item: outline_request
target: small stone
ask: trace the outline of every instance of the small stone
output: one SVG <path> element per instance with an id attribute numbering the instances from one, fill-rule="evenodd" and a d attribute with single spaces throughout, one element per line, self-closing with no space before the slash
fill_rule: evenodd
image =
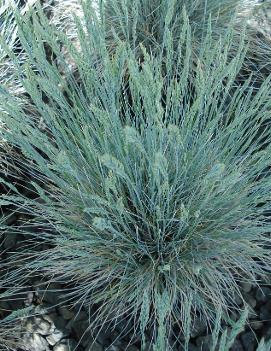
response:
<path id="1" fill-rule="evenodd" d="M 241 290 L 246 293 L 249 293 L 252 288 L 253 285 L 251 283 L 247 282 L 243 282 L 239 285 L 241 285 Z"/>
<path id="2" fill-rule="evenodd" d="M 24 339 L 25 346 L 27 346 L 30 350 L 41 351 L 49 351 L 49 347 L 47 342 L 41 335 L 34 333 L 36 334 L 33 334 L 29 337 L 24 338 L 25 340 Z"/>
<path id="3" fill-rule="evenodd" d="M 48 291 L 45 291 L 41 297 L 42 299 L 42 301 L 44 301 L 52 305 L 53 305 L 57 304 L 58 300 L 58 293 L 56 293 L 52 291 L 46 290 Z"/>
<path id="4" fill-rule="evenodd" d="M 61 317 L 56 315 L 55 320 L 54 318 L 54 323 L 55 327 L 59 330 L 64 330 L 66 326 L 67 322 L 64 318 Z"/>
<path id="5" fill-rule="evenodd" d="M 52 325 L 48 322 L 40 318 L 35 317 L 35 322 L 37 325 L 37 332 L 42 335 L 47 335 L 51 333 L 54 328 L 54 325 L 52 328 Z"/>
<path id="6" fill-rule="evenodd" d="M 243 346 L 245 350 L 246 351 L 255 351 L 257 342 L 253 333 L 251 332 L 246 332 L 241 335 L 241 339 Z"/>
<path id="7" fill-rule="evenodd" d="M 245 350 L 244 349 L 241 342 L 237 339 L 236 339 L 230 350 L 233 351 L 247 351 Z"/>
<path id="8" fill-rule="evenodd" d="M 58 344 L 54 346 L 53 351 L 70 351 L 70 349 L 68 345 L 66 344 L 60 343 L 62 344 Z"/>
<path id="9" fill-rule="evenodd" d="M 25 325 L 25 330 L 30 333 L 33 333 L 35 330 L 36 329 L 31 321 L 27 321 Z"/>
<path id="10" fill-rule="evenodd" d="M 66 320 L 70 320 L 74 318 L 75 314 L 72 310 L 66 307 L 62 306 L 58 308 L 59 314 Z"/>
<path id="11" fill-rule="evenodd" d="M 254 309 L 256 307 L 257 303 L 256 299 L 254 297 L 249 294 L 244 294 L 244 298 L 245 300 L 250 306 L 251 307 Z"/>
<path id="12" fill-rule="evenodd" d="M 32 304 L 34 297 L 34 293 L 30 291 L 30 292 L 27 293 L 27 297 L 25 301 L 24 302 L 26 306 L 30 306 Z"/>
<path id="13" fill-rule="evenodd" d="M 256 294 L 256 300 L 261 303 L 265 303 L 269 301 L 271 296 L 271 289 L 267 287 L 261 287 L 263 288 L 258 288 Z"/>
<path id="14" fill-rule="evenodd" d="M 53 324 L 54 324 L 54 319 L 56 319 L 58 317 L 56 313 L 52 313 L 48 314 L 44 314 L 43 316 L 43 319 L 47 321 L 48 323 Z"/>
<path id="15" fill-rule="evenodd" d="M 46 337 L 47 340 L 49 344 L 53 346 L 59 342 L 63 337 L 64 336 L 62 331 L 56 330 L 52 333 L 52 334 Z"/>
<path id="16" fill-rule="evenodd" d="M 86 311 L 85 310 L 81 310 L 75 314 L 75 318 L 76 322 L 81 321 L 87 321 L 88 319 L 88 315 Z"/>
<path id="17" fill-rule="evenodd" d="M 77 321 L 73 324 L 73 328 L 74 332 L 78 339 L 81 339 L 82 337 L 82 343 L 84 342 L 83 339 L 87 340 L 85 341 L 89 340 L 90 336 L 90 334 L 89 325 L 87 321 Z"/>

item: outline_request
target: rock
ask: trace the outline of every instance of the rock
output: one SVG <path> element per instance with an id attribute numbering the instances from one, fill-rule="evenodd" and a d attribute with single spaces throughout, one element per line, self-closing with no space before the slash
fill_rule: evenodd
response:
<path id="1" fill-rule="evenodd" d="M 267 287 L 261 287 L 263 288 L 258 288 L 256 293 L 256 297 L 255 295 L 257 301 L 261 303 L 265 303 L 269 301 L 271 297 L 271 289 Z"/>
<path id="2" fill-rule="evenodd" d="M 50 304 L 51 305 L 56 305 L 58 302 L 58 293 L 48 290 L 46 291 L 45 291 L 41 297 L 42 299 L 42 301 L 44 301 Z"/>
<path id="3" fill-rule="evenodd" d="M 253 333 L 249 331 L 242 334 L 241 335 L 241 339 L 243 346 L 243 347 L 245 350 L 246 351 L 255 351 L 256 349 L 257 342 Z"/>
<path id="4" fill-rule="evenodd" d="M 48 314 L 44 314 L 44 313 L 48 313 L 47 312 L 46 310 L 43 314 L 43 315 L 43 319 L 50 323 L 50 324 L 54 324 L 54 320 L 58 318 L 58 315 L 54 312 L 52 312 Z"/>
<path id="5" fill-rule="evenodd" d="M 256 307 L 257 303 L 256 299 L 254 297 L 249 294 L 244 294 L 244 298 L 245 300 L 250 306 L 251 307 L 254 309 Z"/>
<path id="6" fill-rule="evenodd" d="M 27 294 L 27 297 L 25 301 L 24 302 L 25 306 L 30 306 L 33 302 L 34 297 L 34 293 L 31 291 L 30 290 Z"/>
<path id="7" fill-rule="evenodd" d="M 84 321 L 88 320 L 89 315 L 88 314 L 86 311 L 81 309 L 82 310 L 78 311 L 75 315 L 75 318 L 76 322 L 80 321 Z"/>
<path id="8" fill-rule="evenodd" d="M 44 319 L 37 317 L 36 316 L 34 320 L 37 327 L 37 332 L 42 335 L 48 335 L 54 330 L 54 326 L 47 321 L 44 320 Z"/>
<path id="9" fill-rule="evenodd" d="M 247 351 L 245 350 L 244 349 L 242 343 L 237 339 L 236 339 L 230 350 L 233 351 Z"/>
<path id="10" fill-rule="evenodd" d="M 74 321 L 73 328 L 74 332 L 78 339 L 83 338 L 89 339 L 90 336 L 89 325 L 87 321 L 76 321 L 75 323 Z"/>
<path id="11" fill-rule="evenodd" d="M 47 340 L 49 344 L 53 346 L 57 344 L 64 336 L 62 331 L 56 330 L 52 333 L 52 334 L 46 337 Z"/>
<path id="12" fill-rule="evenodd" d="M 61 343 L 56 345 L 55 345 L 53 349 L 53 351 L 71 351 L 71 350 L 67 344 Z"/>
<path id="13" fill-rule="evenodd" d="M 66 329 L 67 321 L 63 318 L 59 316 L 56 315 L 56 317 L 54 319 L 52 318 L 54 322 L 55 327 L 59 330 L 64 331 L 62 330 Z"/>
<path id="14" fill-rule="evenodd" d="M 61 305 L 58 309 L 60 315 L 66 320 L 70 320 L 74 318 L 75 314 L 72 310 L 66 307 L 62 306 Z"/>
<path id="15" fill-rule="evenodd" d="M 36 329 L 34 326 L 32 321 L 28 320 L 25 325 L 25 328 L 26 332 L 33 333 Z"/>
<path id="16" fill-rule="evenodd" d="M 36 351 L 50 351 L 49 346 L 46 340 L 40 335 L 35 333 L 30 336 L 28 336 L 28 334 L 25 335 L 24 340 L 24 345 L 29 348 L 28 349 Z"/>
<path id="17" fill-rule="evenodd" d="M 250 282 L 242 282 L 240 285 L 242 291 L 246 293 L 249 293 L 251 290 L 253 286 Z"/>

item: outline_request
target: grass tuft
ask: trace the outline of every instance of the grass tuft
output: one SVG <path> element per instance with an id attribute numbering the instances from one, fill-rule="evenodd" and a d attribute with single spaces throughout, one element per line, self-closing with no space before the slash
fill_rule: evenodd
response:
<path id="1" fill-rule="evenodd" d="M 236 294 L 241 296 L 238 283 L 247 280 L 255 282 L 270 271 L 270 225 L 269 221 L 271 188 L 270 167 L 271 151 L 269 125 L 271 103 L 270 94 L 270 78 L 262 82 L 256 94 L 249 79 L 236 90 L 236 81 L 246 57 L 246 31 L 239 35 L 239 46 L 235 56 L 231 55 L 232 39 L 236 32 L 231 26 L 218 39 L 210 21 L 195 61 L 191 54 L 193 25 L 188 13 L 181 10 L 180 38 L 174 51 L 174 28 L 169 28 L 162 44 L 168 49 L 165 56 L 152 54 L 148 48 L 148 42 L 143 41 L 139 47 L 142 60 L 126 41 L 117 44 L 114 53 L 108 51 L 108 37 L 103 21 L 99 22 L 91 7 L 84 6 L 84 24 L 76 20 L 80 52 L 67 36 L 54 28 L 38 7 L 38 13 L 31 12 L 23 21 L 17 15 L 18 35 L 26 55 L 25 66 L 18 69 L 18 78 L 31 100 L 37 115 L 34 119 L 7 89 L 0 97 L 0 117 L 5 126 L 0 133 L 9 144 L 21 150 L 25 159 L 15 159 L 29 178 L 30 197 L 15 189 L 12 194 L 2 196 L 2 205 L 11 204 L 15 212 L 31 216 L 27 225 L 13 228 L 33 239 L 32 245 L 12 257 L 13 262 L 23 263 L 12 276 L 20 284 L 32 272 L 43 274 L 50 281 L 64 281 L 72 287 L 65 300 L 96 307 L 95 325 L 107 320 L 117 323 L 123 318 L 130 318 L 141 333 L 143 346 L 145 332 L 152 327 L 156 351 L 169 349 L 168 339 L 177 324 L 188 340 L 191 323 L 199 314 L 211 328 L 216 319 L 217 311 L 221 311 L 221 320 L 238 308 L 235 303 Z M 80 85 L 74 78 L 72 70 L 66 63 L 70 58 L 76 63 Z M 37 241 L 45 241 L 50 247 L 40 252 L 34 249 Z M 44 42 L 50 47 L 53 59 L 49 62 Z M 36 117 L 41 118 L 46 126 L 42 130 L 37 126 Z M 193 92 L 191 88 L 190 72 L 193 72 Z M 30 227 L 39 228 L 35 235 Z M 166 20 L 172 21 L 168 10 Z"/>

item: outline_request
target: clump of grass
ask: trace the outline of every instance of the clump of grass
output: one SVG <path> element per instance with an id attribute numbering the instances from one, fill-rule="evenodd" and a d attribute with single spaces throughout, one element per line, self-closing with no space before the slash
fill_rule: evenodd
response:
<path id="1" fill-rule="evenodd" d="M 271 42 L 269 36 L 264 34 L 255 24 L 256 18 L 263 18 L 258 14 L 263 12 L 265 4 L 261 4 L 256 0 L 192 0 L 173 1 L 161 0 L 138 0 L 134 1 L 129 0 L 107 1 L 100 9 L 102 22 L 104 20 L 108 48 L 113 51 L 117 41 L 127 41 L 140 58 L 140 44 L 143 44 L 147 51 L 155 55 L 162 55 L 169 49 L 164 46 L 166 35 L 172 36 L 172 49 L 175 51 L 182 37 L 183 19 L 183 10 L 185 6 L 191 27 L 191 37 L 192 53 L 196 62 L 202 41 L 208 31 L 209 22 L 211 22 L 213 35 L 218 37 L 226 31 L 230 25 L 233 29 L 233 36 L 230 57 L 234 57 L 238 51 L 240 43 L 239 38 L 244 26 L 247 26 L 246 39 L 248 48 L 241 72 L 236 78 L 240 82 L 246 79 L 253 73 L 253 84 L 256 89 L 269 74 L 271 58 L 270 51 Z"/>
<path id="2" fill-rule="evenodd" d="M 35 200 L 27 197 L 10 184 L 13 194 L 3 196 L 0 205 L 13 205 L 14 211 L 32 216 L 32 225 L 39 229 L 35 240 L 43 240 L 50 244 L 50 249 L 37 253 L 32 246 L 12 258 L 12 263 L 21 261 L 22 265 L 12 277 L 22 281 L 21 276 L 38 272 L 52 281 L 65 281 L 73 287 L 65 299 L 96 307 L 95 324 L 108 319 L 116 322 L 125 317 L 131 320 L 141 333 L 144 346 L 144 332 L 152 326 L 156 350 L 168 349 L 168 337 L 177 323 L 186 337 L 186 347 L 192 321 L 198 314 L 211 326 L 215 322 L 217 309 L 225 317 L 235 308 L 235 295 L 241 296 L 238 283 L 247 280 L 255 282 L 270 271 L 270 225 L 266 215 L 270 208 L 271 181 L 269 168 L 271 156 L 270 134 L 268 128 L 271 104 L 269 88 L 270 80 L 265 80 L 256 93 L 247 81 L 230 95 L 246 56 L 244 33 L 239 38 L 240 46 L 234 58 L 230 55 L 234 30 L 230 28 L 218 38 L 213 35 L 211 22 L 199 49 L 197 62 L 192 57 L 192 27 L 184 11 L 180 38 L 177 48 L 173 51 L 174 35 L 169 27 L 163 41 L 167 56 L 151 55 L 144 45 L 140 45 L 142 62 L 127 43 L 118 43 L 113 55 L 107 49 L 107 37 L 105 26 L 89 8 L 84 7 L 84 24 L 77 23 L 81 52 L 66 37 L 53 28 L 40 11 L 23 22 L 18 17 L 19 37 L 27 56 L 26 64 L 18 75 L 37 112 L 46 124 L 46 131 L 40 131 L 33 119 L 6 89 L 0 97 L 0 117 L 6 125 L 0 134 L 13 146 L 20 149 L 26 159 L 19 161 L 23 170 L 29 170 L 32 179 L 29 187 L 36 195 Z M 68 56 L 62 52 L 63 45 L 70 57 L 76 64 L 80 78 L 80 87 L 74 79 L 70 68 L 65 65 Z M 44 47 L 44 41 L 49 45 L 56 59 L 49 62 Z M 33 232 L 22 226 L 18 230 L 33 237 Z M 190 77 L 192 70 L 194 79 L 192 93 Z M 123 89 L 128 80 L 129 92 Z"/>

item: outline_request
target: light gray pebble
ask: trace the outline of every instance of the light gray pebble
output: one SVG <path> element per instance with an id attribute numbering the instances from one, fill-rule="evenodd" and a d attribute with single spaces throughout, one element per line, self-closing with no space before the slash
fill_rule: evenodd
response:
<path id="1" fill-rule="evenodd" d="M 32 304 L 34 297 L 34 293 L 31 291 L 27 293 L 27 297 L 24 302 L 25 304 L 25 306 L 30 306 Z"/>
<path id="2" fill-rule="evenodd" d="M 62 344 L 58 344 L 54 346 L 53 351 L 71 351 L 68 345 L 66 344 L 60 343 Z"/>
<path id="3" fill-rule="evenodd" d="M 34 332 L 36 328 L 34 326 L 32 321 L 28 320 L 26 323 L 24 329 L 25 327 L 26 332 L 32 333 Z"/>
<path id="4" fill-rule="evenodd" d="M 59 342 L 64 336 L 62 331 L 57 330 L 56 329 L 53 333 L 46 337 L 47 340 L 49 344 L 53 346 Z"/>
<path id="5" fill-rule="evenodd" d="M 54 325 L 50 324 L 49 322 L 39 318 L 35 317 L 35 322 L 37 326 L 37 332 L 42 335 L 47 335 L 51 333 L 54 329 L 55 328 Z M 39 322 L 36 321 L 39 320 Z"/>
<path id="6" fill-rule="evenodd" d="M 59 317 L 57 315 L 55 312 L 54 312 L 47 314 L 43 314 L 43 319 L 50 323 L 50 324 L 54 324 L 54 320 Z"/>
<path id="7" fill-rule="evenodd" d="M 29 337 L 26 333 L 24 340 L 24 344 L 31 350 L 40 351 L 49 351 L 49 346 L 47 341 L 40 335 L 35 333 L 30 336 Z"/>

